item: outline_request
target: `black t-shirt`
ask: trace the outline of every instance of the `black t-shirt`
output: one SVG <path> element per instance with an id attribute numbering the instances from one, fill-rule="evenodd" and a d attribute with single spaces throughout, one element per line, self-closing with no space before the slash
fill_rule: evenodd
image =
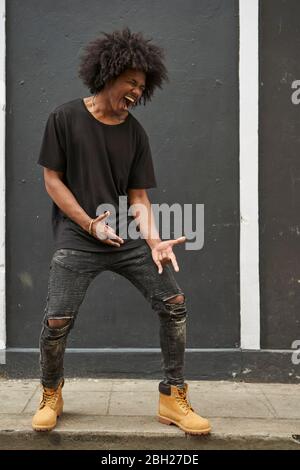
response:
<path id="1" fill-rule="evenodd" d="M 53 201 L 52 210 L 52 224 L 55 249 L 67 248 L 98 252 L 103 252 L 124 250 L 138 246 L 146 242 L 140 237 L 136 239 L 129 234 L 128 239 L 124 238 L 124 231 L 131 223 L 135 224 L 134 218 L 126 213 L 130 203 L 125 198 L 128 189 L 145 189 L 157 186 L 155 176 L 150 148 L 147 135 L 140 123 L 129 113 L 125 121 L 117 125 L 108 125 L 97 120 L 88 110 L 82 98 L 78 98 L 57 107 L 50 114 L 47 121 L 38 160 L 38 164 L 53 170 L 65 172 L 63 182 L 70 190 L 79 204 L 91 218 L 95 218 L 106 210 L 110 210 L 111 214 L 106 220 L 124 240 L 124 244 L 119 247 L 110 246 L 93 237 L 63 213 Z M 120 195 L 123 209 L 119 211 Z M 115 218 L 111 208 L 115 208 Z"/>

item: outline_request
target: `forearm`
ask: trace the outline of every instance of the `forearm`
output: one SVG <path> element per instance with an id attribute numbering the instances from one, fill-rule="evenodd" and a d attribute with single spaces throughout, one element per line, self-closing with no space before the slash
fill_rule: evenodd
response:
<path id="1" fill-rule="evenodd" d="M 135 215 L 137 210 L 139 213 L 139 217 L 135 220 L 139 226 L 139 230 L 143 237 L 146 241 L 150 248 L 153 249 L 161 240 L 158 232 L 156 227 L 154 215 L 151 203 L 147 197 L 142 199 L 134 200 L 131 204 L 133 207 L 133 212 Z"/>
<path id="2" fill-rule="evenodd" d="M 78 203 L 76 199 L 72 193 L 69 189 L 61 180 L 58 179 L 50 183 L 46 184 L 46 190 L 50 197 L 61 210 L 64 214 L 86 231 L 88 231 L 89 223 L 91 218 Z"/>

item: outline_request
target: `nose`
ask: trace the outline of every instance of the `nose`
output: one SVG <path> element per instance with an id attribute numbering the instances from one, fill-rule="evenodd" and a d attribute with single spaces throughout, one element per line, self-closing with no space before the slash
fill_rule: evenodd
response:
<path id="1" fill-rule="evenodd" d="M 134 87 L 132 90 L 132 94 L 137 98 L 135 99 L 139 99 L 142 95 L 142 93 L 143 93 L 141 89 L 137 87 Z"/>

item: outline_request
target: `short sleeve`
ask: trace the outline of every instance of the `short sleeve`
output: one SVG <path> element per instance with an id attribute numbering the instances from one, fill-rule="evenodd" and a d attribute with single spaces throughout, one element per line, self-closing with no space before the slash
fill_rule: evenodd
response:
<path id="1" fill-rule="evenodd" d="M 151 150 L 148 137 L 145 131 L 142 129 L 135 157 L 132 166 L 129 177 L 128 188 L 137 189 L 153 188 L 157 187 L 157 185 L 153 163 Z"/>
<path id="2" fill-rule="evenodd" d="M 66 157 L 64 147 L 64 132 L 61 123 L 59 122 L 58 115 L 53 111 L 49 116 L 45 128 L 43 138 L 37 163 L 43 166 L 56 171 L 65 171 L 66 167 Z"/>

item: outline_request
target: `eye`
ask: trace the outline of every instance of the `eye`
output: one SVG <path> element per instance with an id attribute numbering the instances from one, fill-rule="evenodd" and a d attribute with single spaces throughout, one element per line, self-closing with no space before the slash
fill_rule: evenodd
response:
<path id="1" fill-rule="evenodd" d="M 128 83 L 129 83 L 135 87 L 137 86 L 137 82 L 136 81 L 132 79 L 133 80 L 129 80 Z M 143 85 L 141 85 L 140 88 L 142 91 L 143 92 L 144 92 L 146 87 Z"/>

